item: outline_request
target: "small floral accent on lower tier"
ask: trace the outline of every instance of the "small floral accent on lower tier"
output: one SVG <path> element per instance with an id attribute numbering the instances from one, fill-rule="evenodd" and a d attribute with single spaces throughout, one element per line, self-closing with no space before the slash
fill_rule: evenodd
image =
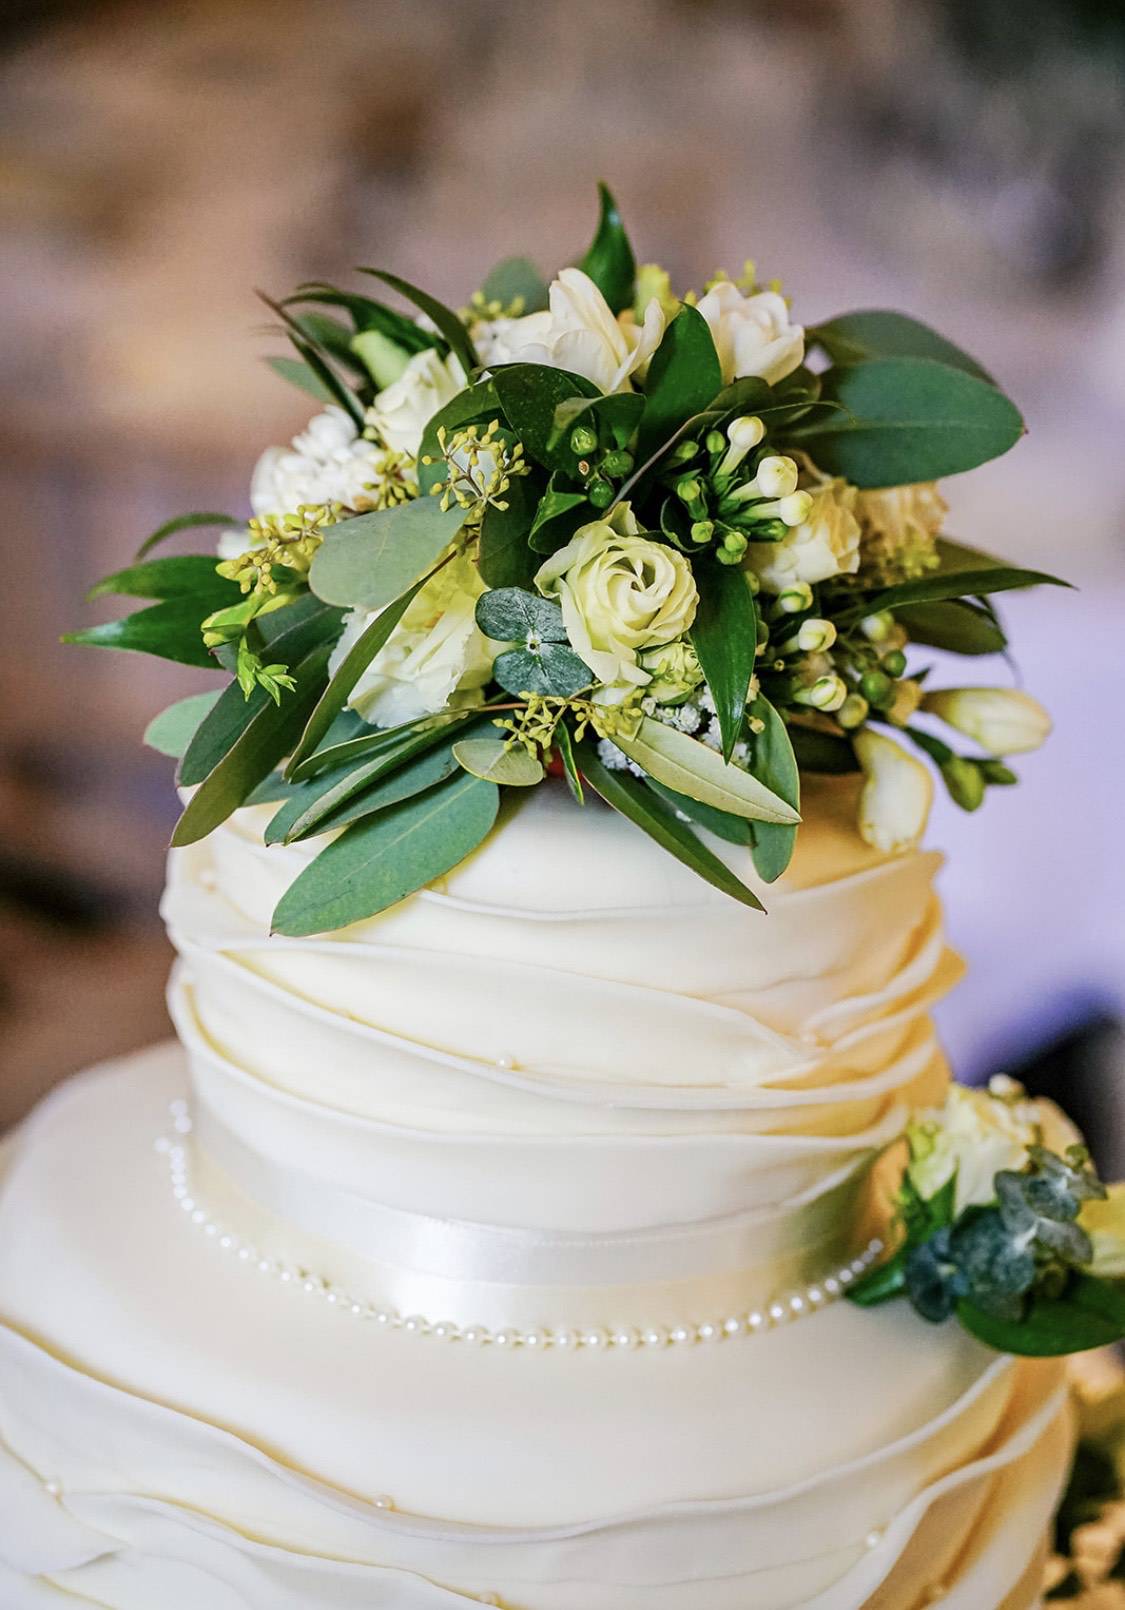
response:
<path id="1" fill-rule="evenodd" d="M 1070 1361 L 1070 1376 L 1079 1425 L 1079 1442 L 1069 1484 L 1055 1521 L 1055 1554 L 1049 1564 L 1046 1584 L 1048 1604 L 1060 1603 L 1076 1610 L 1125 1610 L 1125 1370 L 1115 1352 L 1108 1350 Z"/>
<path id="2" fill-rule="evenodd" d="M 168 522 L 93 593 L 152 600 L 150 608 L 71 634 L 80 643 L 149 653 L 232 676 L 226 691 L 184 699 L 151 724 L 147 741 L 180 760 L 179 783 L 194 790 L 173 835 L 178 846 L 201 840 L 243 803 L 273 804 L 267 844 L 322 841 L 274 910 L 273 930 L 291 936 L 333 931 L 374 916 L 465 861 L 497 823 L 501 792 L 566 777 L 578 805 L 595 795 L 723 894 L 761 911 L 761 888 L 785 872 L 800 828 L 801 773 L 848 772 L 858 780 L 857 831 L 886 855 L 920 842 L 937 782 L 968 812 L 1017 779 L 1009 761 L 1039 746 L 1051 727 L 1043 707 L 1016 687 L 932 686 L 930 654 L 1001 655 L 1008 642 L 993 599 L 1058 578 L 1002 562 L 943 535 L 946 506 L 937 481 L 1004 454 L 1023 433 L 1019 412 L 976 361 L 931 329 L 898 313 L 854 312 L 806 329 L 752 264 L 676 296 L 657 264 L 639 270 L 614 199 L 602 186 L 599 227 L 586 254 L 547 282 L 526 258 L 502 263 L 459 312 L 396 276 L 372 269 L 362 291 L 314 282 L 270 307 L 298 355 L 274 362 L 323 409 L 289 445 L 267 447 L 250 481 L 250 518 L 201 513 Z M 219 553 L 150 557 L 149 549 L 178 531 L 220 526 Z M 411 315 L 382 300 L 388 289 L 415 310 Z"/>
<path id="3" fill-rule="evenodd" d="M 187 1142 L 193 1127 L 188 1106 L 183 1099 L 171 1103 L 172 1134 L 158 1137 L 154 1149 L 167 1160 L 173 1198 L 192 1226 L 237 1262 L 293 1290 L 319 1300 L 346 1316 L 404 1334 L 503 1350 L 574 1352 L 657 1350 L 757 1336 L 809 1316 L 837 1301 L 866 1276 L 885 1249 L 881 1239 L 873 1237 L 858 1256 L 827 1272 L 824 1278 L 779 1296 L 765 1306 L 680 1324 L 579 1327 L 565 1324 L 527 1329 L 464 1324 L 418 1314 L 403 1314 L 369 1296 L 344 1291 L 305 1266 L 268 1256 L 213 1217 L 192 1187 Z"/>
<path id="4" fill-rule="evenodd" d="M 1089 1154 L 1063 1115 L 1045 1103 L 1031 1101 L 1015 1081 L 998 1077 L 986 1092 L 953 1086 L 943 1109 L 917 1116 L 906 1128 L 904 1169 L 895 1200 L 894 1252 L 850 1289 L 849 1298 L 865 1307 L 904 1295 L 923 1318 L 937 1324 L 955 1315 L 970 1332 L 1001 1351 L 1038 1356 L 1064 1355 L 1111 1344 L 1125 1338 L 1125 1185 L 1106 1189 L 1091 1166 Z"/>

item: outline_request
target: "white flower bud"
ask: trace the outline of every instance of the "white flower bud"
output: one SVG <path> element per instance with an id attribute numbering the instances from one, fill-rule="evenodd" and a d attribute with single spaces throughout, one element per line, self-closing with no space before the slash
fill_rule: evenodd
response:
<path id="1" fill-rule="evenodd" d="M 887 610 L 864 617 L 860 623 L 860 629 L 863 635 L 872 643 L 882 643 L 887 639 L 894 627 L 895 623 L 893 615 Z"/>
<path id="2" fill-rule="evenodd" d="M 813 508 L 813 499 L 810 493 L 803 491 L 797 491 L 781 498 L 777 506 L 777 515 L 788 527 L 799 528 L 808 520 Z"/>
<path id="3" fill-rule="evenodd" d="M 807 582 L 799 581 L 785 587 L 777 596 L 778 608 L 784 613 L 793 614 L 800 613 L 811 607 L 813 600 L 812 588 Z"/>
<path id="4" fill-rule="evenodd" d="M 825 712 L 838 710 L 847 697 L 847 686 L 837 674 L 829 674 L 817 678 L 810 686 L 796 690 L 793 695 L 794 702 Z"/>
<path id="5" fill-rule="evenodd" d="M 765 436 L 765 426 L 759 416 L 739 416 L 731 422 L 727 429 L 727 438 L 732 447 L 740 449 L 745 453 L 758 446 Z"/>
<path id="6" fill-rule="evenodd" d="M 860 833 L 865 841 L 881 852 L 896 853 L 914 847 L 924 833 L 932 803 L 934 784 L 929 769 L 903 749 L 896 741 L 865 727 L 853 739 L 854 749 L 865 776 L 859 804 L 858 823 Z"/>
<path id="7" fill-rule="evenodd" d="M 812 653 L 822 652 L 832 647 L 837 638 L 837 629 L 833 623 L 825 619 L 812 617 L 802 623 L 796 635 L 797 648 L 803 652 Z"/>
<path id="8" fill-rule="evenodd" d="M 979 743 L 989 754 L 1004 756 L 1032 751 L 1042 744 L 1051 731 L 1051 720 L 1044 708 L 1033 698 L 1021 690 L 996 688 L 960 688 L 939 690 L 927 694 L 921 702 L 927 711 Z"/>
<path id="9" fill-rule="evenodd" d="M 796 491 L 798 477 L 798 469 L 794 460 L 786 456 L 770 455 L 763 458 L 758 466 L 756 479 L 762 496 L 769 498 L 785 498 Z"/>
<path id="10" fill-rule="evenodd" d="M 860 726 L 866 719 L 870 708 L 867 700 L 857 693 L 853 692 L 848 695 L 839 709 L 836 713 L 838 723 L 847 730 Z"/>

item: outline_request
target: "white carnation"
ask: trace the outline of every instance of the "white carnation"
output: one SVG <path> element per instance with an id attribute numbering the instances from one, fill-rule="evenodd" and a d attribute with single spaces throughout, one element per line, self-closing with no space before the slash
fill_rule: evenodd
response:
<path id="1" fill-rule="evenodd" d="M 289 447 L 269 447 L 260 457 L 251 478 L 250 502 L 256 517 L 296 512 L 301 506 L 336 503 L 357 511 L 371 506 L 370 488 L 381 478 L 385 453 L 379 445 L 363 438 L 346 412 L 332 405 L 311 420 L 304 431 L 295 436 Z"/>
<path id="2" fill-rule="evenodd" d="M 490 676 L 495 645 L 490 645 L 475 623 L 475 603 L 485 589 L 475 564 L 464 554 L 447 563 L 413 600 L 385 645 L 362 674 L 348 702 L 366 720 L 379 727 L 393 726 L 435 713 L 451 705 L 476 704 Z M 356 641 L 380 612 L 352 611 L 329 660 L 329 673 L 334 674 Z"/>
<path id="3" fill-rule="evenodd" d="M 412 356 L 398 380 L 377 394 L 367 416 L 369 422 L 389 448 L 413 456 L 417 455 L 425 428 L 434 415 L 466 387 L 467 378 L 460 362 L 452 353 L 443 359 L 436 350 L 429 348 Z"/>
<path id="4" fill-rule="evenodd" d="M 724 382 L 755 375 L 773 385 L 795 370 L 804 359 L 804 328 L 790 323 L 788 306 L 781 295 L 771 290 L 746 295 L 732 283 L 720 282 L 702 297 L 697 306 L 711 330 L 722 368 Z"/>
<path id="5" fill-rule="evenodd" d="M 642 325 L 638 327 L 631 311 L 615 317 L 600 290 L 582 270 L 566 267 L 549 287 L 549 309 L 516 319 L 499 319 L 477 327 L 477 351 L 484 366 L 510 362 L 527 362 L 565 369 L 584 376 L 606 393 L 631 389 L 631 378 L 650 359 L 665 332 L 665 313 L 655 298 L 646 306 Z"/>

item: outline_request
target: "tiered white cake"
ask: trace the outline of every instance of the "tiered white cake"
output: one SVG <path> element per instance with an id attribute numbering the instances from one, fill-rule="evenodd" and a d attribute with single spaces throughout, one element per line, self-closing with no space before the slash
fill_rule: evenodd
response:
<path id="1" fill-rule="evenodd" d="M 182 958 L 171 993 L 182 1043 L 74 1081 L 44 1107 L 12 1148 L 0 1212 L 0 1598 L 5 1610 L 83 1604 L 126 1610 L 448 1610 L 473 1602 L 536 1610 L 914 1610 L 938 1598 L 959 1610 L 1028 1610 L 1038 1603 L 1043 1540 L 1068 1457 L 1060 1368 L 991 1355 L 957 1326 L 929 1327 L 905 1306 L 863 1311 L 840 1298 L 878 1245 L 865 1187 L 873 1153 L 901 1129 L 905 1108 L 938 1101 L 948 1074 L 926 1013 L 957 976 L 932 889 L 934 855 L 880 856 L 857 840 L 849 784 L 807 782 L 798 856 L 760 917 L 710 889 L 597 803 L 579 812 L 560 788 L 539 790 L 448 880 L 361 926 L 314 942 L 268 937 L 269 912 L 309 850 L 264 848 L 253 810 L 173 860 L 165 915 Z M 748 880 L 748 853 L 711 842 Z"/>

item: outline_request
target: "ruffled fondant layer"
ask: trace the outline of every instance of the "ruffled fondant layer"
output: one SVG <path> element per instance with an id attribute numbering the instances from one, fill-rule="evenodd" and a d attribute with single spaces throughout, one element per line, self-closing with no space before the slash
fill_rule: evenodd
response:
<path id="1" fill-rule="evenodd" d="M 160 1052 L 71 1085 L 41 1110 L 13 1156 L 0 1200 L 0 1579 L 6 1607 L 91 1603 L 112 1610 L 378 1610 L 444 1610 L 480 1601 L 526 1610 L 919 1610 L 938 1583 L 956 1610 L 1030 1610 L 1038 1598 L 1033 1562 L 1065 1468 L 1069 1432 L 1057 1369 L 990 1356 L 954 1327 L 928 1328 L 907 1311 L 864 1312 L 843 1304 L 757 1338 L 682 1352 L 531 1358 L 382 1333 L 255 1277 L 194 1233 L 169 1200 L 162 1163 L 148 1144 L 166 1102 L 184 1086 L 178 1053 Z"/>

